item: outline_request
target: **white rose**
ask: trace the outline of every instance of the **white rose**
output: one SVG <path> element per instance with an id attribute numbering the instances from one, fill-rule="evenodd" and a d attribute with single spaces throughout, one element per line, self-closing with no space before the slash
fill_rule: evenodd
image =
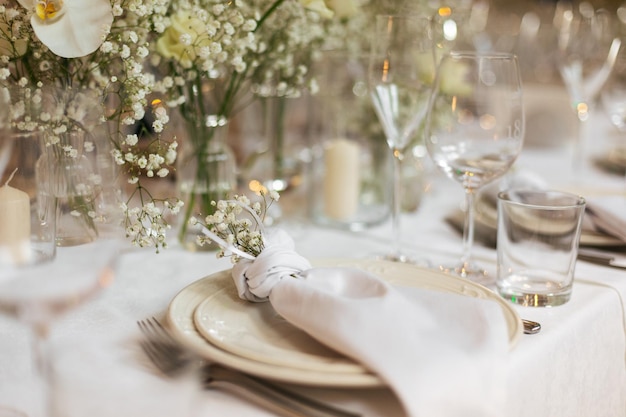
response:
<path id="1" fill-rule="evenodd" d="M 334 12 L 328 8 L 326 2 L 323 0 L 299 0 L 300 4 L 307 9 L 318 13 L 322 17 L 328 19 L 332 18 L 334 16 Z"/>
<path id="2" fill-rule="evenodd" d="M 190 68 L 197 55 L 197 51 L 211 43 L 207 33 L 207 29 L 203 22 L 186 11 L 180 11 L 171 17 L 171 25 L 164 32 L 157 42 L 157 51 L 166 58 L 173 58 L 179 61 L 183 67 Z"/>
<path id="3" fill-rule="evenodd" d="M 348 18 L 353 16 L 357 14 L 358 10 L 358 5 L 356 0 L 325 0 L 326 6 L 334 12 L 336 17 L 341 18 Z"/>

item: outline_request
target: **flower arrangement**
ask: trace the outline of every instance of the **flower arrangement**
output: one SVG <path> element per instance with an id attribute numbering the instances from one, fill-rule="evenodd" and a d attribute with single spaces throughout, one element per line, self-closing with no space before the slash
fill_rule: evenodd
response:
<path id="1" fill-rule="evenodd" d="M 176 157 L 176 142 L 166 142 L 160 135 L 169 119 L 165 108 L 149 101 L 155 77 L 144 69 L 149 52 L 149 38 L 154 29 L 152 22 L 165 15 L 167 0 L 18 0 L 7 0 L 0 7 L 0 85 L 13 92 L 12 117 L 14 130 L 37 131 L 45 133 L 46 145 L 59 154 L 76 158 L 81 152 L 94 149 L 93 126 L 105 128 L 114 150 L 115 161 L 135 187 L 128 200 L 122 205 L 127 234 L 134 245 L 160 247 L 166 246 L 165 231 L 168 226 L 163 213 L 168 210 L 176 211 L 181 207 L 176 199 L 155 200 L 143 184 L 142 177 L 166 177 Z M 139 143 L 146 130 L 136 131 L 147 111 L 153 111 L 154 121 L 150 127 L 155 134 L 148 145 Z M 77 105 L 88 92 L 97 92 L 97 98 L 86 105 Z M 68 132 L 82 132 L 85 137 L 78 143 L 67 140 Z M 80 216 L 96 218 L 93 210 L 78 210 Z M 98 115 L 95 119 L 86 117 L 94 112 Z M 54 104 L 47 108 L 46 102 Z M 140 206 L 133 207 L 137 200 Z"/>
<path id="2" fill-rule="evenodd" d="M 188 219 L 199 211 L 203 215 L 211 214 L 215 209 L 210 202 L 222 199 L 232 190 L 220 170 L 226 169 L 216 165 L 229 158 L 226 152 L 215 149 L 219 128 L 225 126 L 236 113 L 257 98 L 270 96 L 295 97 L 310 86 L 309 68 L 315 53 L 324 44 L 329 19 L 347 13 L 339 8 L 354 1 L 292 0 L 238 0 L 231 2 L 208 0 L 182 0 L 171 2 L 165 17 L 160 16 L 153 23 L 159 34 L 155 43 L 151 61 L 161 76 L 154 86 L 162 95 L 167 106 L 177 109 L 188 140 L 181 146 L 187 146 L 188 151 L 183 150 L 179 162 L 187 167 L 193 166 L 196 175 L 184 187 L 187 195 L 179 237 L 180 242 L 186 241 Z M 220 151 L 223 155 L 213 156 Z"/>
<path id="3" fill-rule="evenodd" d="M 56 148 L 58 153 L 71 157 L 94 148 L 93 125 L 106 129 L 114 160 L 133 188 L 126 201 L 121 204 L 126 234 L 135 246 L 160 248 L 167 246 L 168 212 L 175 214 L 182 210 L 182 202 L 177 198 L 157 198 L 150 192 L 149 179 L 169 177 L 178 156 L 178 142 L 166 138 L 166 125 L 171 124 L 168 108 L 176 108 L 188 129 L 194 130 L 192 146 L 200 150 L 211 141 L 216 127 L 224 125 L 242 108 L 258 97 L 280 96 L 287 97 L 297 96 L 306 88 L 315 91 L 315 82 L 311 77 L 310 66 L 319 50 L 351 42 L 363 49 L 368 40 L 363 34 L 373 13 L 382 9 L 375 0 L 62 0 L 5 0 L 0 7 L 0 86 L 14 88 L 20 91 L 11 108 L 14 129 L 45 132 L 48 146 Z M 67 96 L 66 100 L 56 102 L 53 110 L 42 107 L 49 88 L 56 89 L 56 97 Z M 89 90 L 99 92 L 98 99 L 88 107 L 76 105 Z M 86 134 L 79 147 L 67 139 L 67 132 L 77 130 Z M 89 207 L 80 213 L 96 221 L 99 216 Z M 186 224 L 192 213 L 188 203 L 181 223 Z M 94 118 L 84 109 L 95 108 L 100 117 Z M 206 215 L 214 210 L 207 206 Z"/>
<path id="4" fill-rule="evenodd" d="M 189 126 L 199 129 L 197 147 L 210 141 L 213 127 L 222 124 L 256 95 L 298 95 L 308 81 L 308 66 L 316 49 L 323 43 L 328 18 L 344 16 L 353 11 L 353 0 L 239 0 L 232 2 L 206 0 L 7 0 L 0 7 L 0 85 L 22 90 L 12 107 L 15 127 L 21 130 L 46 132 L 48 145 L 57 147 L 61 153 L 71 156 L 79 154 L 76 145 L 64 140 L 66 130 L 81 130 L 88 135 L 81 145 L 87 150 L 93 149 L 92 127 L 71 111 L 74 100 L 70 97 L 54 112 L 40 111 L 41 98 L 50 87 L 74 93 L 86 89 L 102 92 L 97 103 L 113 147 L 113 157 L 134 188 L 126 202 L 122 204 L 126 234 L 138 246 L 166 247 L 165 233 L 169 226 L 165 218 L 166 211 L 178 212 L 183 204 L 177 199 L 155 199 L 146 185 L 146 178 L 168 176 L 177 156 L 177 142 L 164 140 L 163 132 L 170 119 L 166 107 L 177 107 Z M 201 95 L 201 83 L 211 87 L 210 107 Z M 149 110 L 154 121 L 148 126 L 142 125 Z M 159 92 L 161 100 L 153 100 L 153 92 Z M 85 210 L 85 216 L 94 217 L 93 210 Z"/>
<path id="5" fill-rule="evenodd" d="M 263 251 L 265 244 L 263 233 L 263 226 L 266 214 L 271 205 L 279 200 L 279 194 L 275 191 L 270 191 L 262 188 L 258 193 L 261 197 L 260 201 L 251 202 L 249 198 L 243 195 L 236 195 L 230 200 L 213 201 L 212 204 L 216 209 L 214 213 L 205 217 L 203 222 L 194 217 L 190 219 L 191 225 L 202 227 L 202 234 L 197 236 L 198 244 L 202 245 L 214 242 L 218 243 L 221 249 L 217 253 L 218 259 L 229 255 L 234 265 L 243 258 L 252 259 L 257 256 Z"/>

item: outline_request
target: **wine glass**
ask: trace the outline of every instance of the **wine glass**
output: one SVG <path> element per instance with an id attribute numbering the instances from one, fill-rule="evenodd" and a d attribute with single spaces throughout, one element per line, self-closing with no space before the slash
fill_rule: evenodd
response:
<path id="1" fill-rule="evenodd" d="M 447 271 L 451 271 L 480 283 L 488 283 L 491 279 L 485 270 L 472 261 L 471 254 L 474 237 L 474 195 L 479 188 L 504 174 L 512 165 L 522 149 L 525 125 L 522 97 L 522 86 L 518 61 L 515 55 L 507 53 L 453 52 L 443 56 L 439 65 L 430 102 L 426 125 L 426 147 L 434 163 L 450 178 L 461 183 L 465 192 L 465 223 L 463 237 L 463 253 L 460 263 L 451 267 L 440 267 Z"/>
<path id="2" fill-rule="evenodd" d="M 46 343 L 52 322 L 65 313 L 90 299 L 114 281 L 114 263 L 117 258 L 119 243 L 116 239 L 100 239 L 92 243 L 68 248 L 59 248 L 55 257 L 41 262 L 11 263 L 7 262 L 0 264 L 0 312 L 7 314 L 30 327 L 33 338 L 33 358 L 39 392 L 39 408 L 34 415 L 45 417 L 55 417 L 63 414 L 54 400 L 54 375 L 46 347 Z"/>
<path id="3" fill-rule="evenodd" d="M 626 165 L 626 143 L 625 139 L 626 129 L 626 48 L 621 48 L 616 60 L 613 71 L 600 95 L 602 106 L 612 125 L 616 127 L 616 131 L 619 135 L 619 141 L 609 152 L 606 159 L 610 167 L 615 168 L 620 171 L 625 171 Z"/>
<path id="4" fill-rule="evenodd" d="M 589 2 L 583 2 L 578 5 L 578 10 L 567 8 L 563 9 L 557 8 L 556 16 L 559 27 L 557 62 L 561 76 L 568 92 L 571 104 L 578 121 L 578 136 L 573 147 L 573 173 L 580 178 L 584 167 L 585 142 L 587 137 L 588 121 L 602 88 L 605 84 L 611 73 L 621 46 L 621 39 L 614 35 L 612 27 L 612 16 L 605 10 L 595 10 Z"/>
<path id="5" fill-rule="evenodd" d="M 415 139 L 415 133 L 425 117 L 430 89 L 435 71 L 435 58 L 433 42 L 430 35 L 431 25 L 430 19 L 425 17 L 409 16 L 378 15 L 371 49 L 368 73 L 368 86 L 376 113 L 383 127 L 387 143 L 393 155 L 392 229 L 393 237 L 393 251 L 383 256 L 384 259 L 401 262 L 409 262 L 413 260 L 400 249 L 400 239 L 401 181 L 402 164 L 407 150 Z"/>

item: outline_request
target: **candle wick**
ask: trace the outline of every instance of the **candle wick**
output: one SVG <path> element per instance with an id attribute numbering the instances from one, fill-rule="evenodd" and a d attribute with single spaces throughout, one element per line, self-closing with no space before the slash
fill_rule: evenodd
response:
<path id="1" fill-rule="evenodd" d="M 18 169 L 17 166 L 12 172 L 9 177 L 7 181 L 5 182 L 4 186 L 8 186 L 9 183 L 13 178 Z"/>

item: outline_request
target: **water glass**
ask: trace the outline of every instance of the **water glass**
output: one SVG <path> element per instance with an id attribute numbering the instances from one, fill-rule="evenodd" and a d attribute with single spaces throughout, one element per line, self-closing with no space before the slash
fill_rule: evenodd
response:
<path id="1" fill-rule="evenodd" d="M 585 204 L 584 198 L 576 195 L 558 191 L 510 190 L 498 194 L 497 271 L 497 288 L 500 295 L 514 303 L 529 306 L 551 307 L 566 303 L 570 298 L 571 294 Z"/>
<path id="2" fill-rule="evenodd" d="M 49 261 L 56 256 L 56 200 L 42 192 L 38 184 L 37 175 L 47 175 L 48 173 L 38 172 L 35 168 L 41 152 L 40 141 L 40 134 L 36 132 L 4 132 L 0 140 L 5 157 L 0 172 L 0 266 L 20 266 Z"/>

